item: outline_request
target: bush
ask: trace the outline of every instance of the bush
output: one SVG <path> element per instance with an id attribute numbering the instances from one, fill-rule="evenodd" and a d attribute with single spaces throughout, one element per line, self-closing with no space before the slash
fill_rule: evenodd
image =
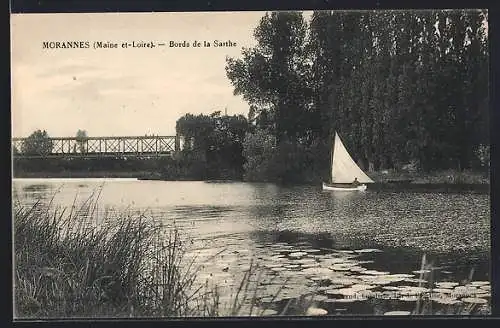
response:
<path id="1" fill-rule="evenodd" d="M 36 130 L 38 131 L 33 132 L 29 137 L 25 139 L 22 145 L 22 152 L 26 155 L 43 155 L 41 156 L 47 155 L 51 153 L 53 148 L 53 142 L 46 131 Z"/>

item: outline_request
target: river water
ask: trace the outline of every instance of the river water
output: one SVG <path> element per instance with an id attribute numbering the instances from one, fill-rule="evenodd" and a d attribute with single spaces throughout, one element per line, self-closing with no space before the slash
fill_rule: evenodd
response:
<path id="1" fill-rule="evenodd" d="M 260 303 L 272 302 L 267 307 L 279 312 L 289 300 L 310 293 L 316 294 L 315 305 L 328 310 L 330 314 L 376 315 L 390 311 L 414 309 L 416 300 L 414 291 L 423 286 L 420 271 L 423 254 L 434 266 L 432 281 L 453 283 L 434 286 L 443 292 L 445 301 L 436 303 L 446 307 L 448 303 L 475 303 L 479 297 L 489 302 L 490 214 L 490 195 L 472 194 L 367 192 L 323 192 L 320 186 L 281 187 L 272 184 L 235 182 L 230 183 L 141 181 L 130 179 L 13 179 L 13 198 L 27 205 L 39 200 L 70 208 L 74 201 L 83 201 L 100 188 L 99 209 L 108 213 L 128 211 L 145 213 L 151 218 L 182 229 L 184 236 L 193 242 L 187 256 L 195 257 L 201 268 L 200 279 L 210 279 L 216 284 L 232 291 L 252 258 L 260 265 L 264 277 L 259 292 Z M 452 294 L 460 288 L 467 289 L 463 295 Z M 280 297 L 272 298 L 279 291 Z"/>

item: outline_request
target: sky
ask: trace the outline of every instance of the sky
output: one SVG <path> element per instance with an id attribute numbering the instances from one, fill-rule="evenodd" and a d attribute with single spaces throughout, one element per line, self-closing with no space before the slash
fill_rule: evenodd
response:
<path id="1" fill-rule="evenodd" d="M 248 106 L 241 97 L 233 94 L 233 89 L 225 73 L 226 56 L 239 57 L 243 47 L 250 47 L 255 44 L 253 32 L 264 12 L 213 12 L 209 13 L 165 13 L 23 14 L 11 15 L 12 137 L 26 137 L 37 129 L 46 130 L 51 137 L 74 137 L 79 129 L 86 130 L 89 136 L 113 136 L 174 135 L 176 119 L 187 113 L 211 113 L 216 110 L 230 114 L 248 114 Z M 231 41 L 236 43 L 236 47 L 168 48 L 170 40 L 175 41 Z M 44 41 L 90 41 L 90 49 L 43 49 Z M 164 42 L 167 46 L 152 48 L 121 48 L 121 42 L 143 41 Z M 94 41 L 117 42 L 120 48 L 92 49 Z"/>
<path id="2" fill-rule="evenodd" d="M 51 137 L 73 137 L 78 130 L 86 130 L 88 136 L 118 136 L 175 135 L 175 126 L 177 119 L 186 114 L 208 114 L 218 110 L 229 115 L 238 114 L 247 115 L 249 107 L 241 97 L 233 94 L 233 88 L 225 73 L 226 57 L 239 57 L 243 47 L 251 47 L 255 45 L 253 33 L 265 12 L 206 12 L 172 13 L 99 13 L 17 14 L 11 15 L 11 59 L 12 137 L 26 137 L 37 129 L 46 130 Z M 191 44 L 196 40 L 201 42 L 218 40 L 235 42 L 237 47 L 206 47 L 172 48 L 168 46 L 171 41 L 179 42 L 186 41 Z M 91 49 L 43 49 L 43 42 L 52 42 L 89 41 Z M 121 43 L 132 42 L 165 42 L 167 46 L 152 48 L 122 48 Z M 105 49 L 92 49 L 93 43 L 98 41 L 117 43 L 119 48 Z M 307 20 L 312 12 L 303 12 Z"/>

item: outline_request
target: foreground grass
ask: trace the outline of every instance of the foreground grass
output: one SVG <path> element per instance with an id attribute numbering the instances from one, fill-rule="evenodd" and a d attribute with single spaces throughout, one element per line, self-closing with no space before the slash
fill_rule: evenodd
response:
<path id="1" fill-rule="evenodd" d="M 65 210 L 52 210 L 37 203 L 30 208 L 14 204 L 15 317 L 79 317 L 170 316 L 191 316 L 189 303 L 196 294 L 192 287 L 196 272 L 182 262 L 183 245 L 176 229 L 167 233 L 159 226 L 146 221 L 142 215 L 133 218 L 125 216 L 93 222 L 96 203 L 89 201 L 76 210 L 74 206 L 68 214 Z"/>

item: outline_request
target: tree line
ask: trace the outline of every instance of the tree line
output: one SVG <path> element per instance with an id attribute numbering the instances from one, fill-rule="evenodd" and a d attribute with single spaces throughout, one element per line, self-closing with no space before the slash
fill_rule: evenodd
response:
<path id="1" fill-rule="evenodd" d="M 366 170 L 398 168 L 411 161 L 424 171 L 444 169 L 462 170 L 486 166 L 489 146 L 488 41 L 486 27 L 487 13 L 483 11 L 463 10 L 431 10 L 427 11 L 390 11 L 314 12 L 308 22 L 301 12 L 271 12 L 263 17 L 254 32 L 256 47 L 243 49 L 241 58 L 227 58 L 226 73 L 234 88 L 235 95 L 240 95 L 250 104 L 249 119 L 252 129 L 246 139 L 247 171 L 250 175 L 257 172 L 257 179 L 279 175 L 278 179 L 286 180 L 297 175 L 328 175 L 329 153 L 334 132 L 338 132 L 355 160 Z M 253 146 L 261 144 L 270 146 L 274 151 L 263 150 Z"/>
<path id="2" fill-rule="evenodd" d="M 424 172 L 449 169 L 458 170 L 489 168 L 489 60 L 486 24 L 488 12 L 477 10 L 427 10 L 423 11 L 317 11 L 307 20 L 301 12 L 271 12 L 264 15 L 254 31 L 257 46 L 243 49 L 240 58 L 227 58 L 226 73 L 236 95 L 241 95 L 249 105 L 249 115 L 187 114 L 177 120 L 176 131 L 184 140 L 183 149 L 172 164 L 165 168 L 164 174 L 173 178 L 204 179 L 242 178 L 255 181 L 301 182 L 329 179 L 330 154 L 334 133 L 338 132 L 351 155 L 365 171 L 399 169 L 410 163 Z M 25 142 L 22 151 L 28 153 L 52 148 L 45 131 L 38 131 Z M 80 130 L 77 134 L 82 148 L 87 134 Z"/>
<path id="3" fill-rule="evenodd" d="M 19 150 L 14 146 L 12 150 L 13 154 L 16 155 L 20 154 L 34 156 L 44 156 L 49 155 L 52 153 L 54 146 L 53 140 L 50 137 L 47 131 L 38 129 L 31 133 L 21 144 Z M 73 147 L 72 152 L 75 153 L 87 153 L 86 145 L 86 141 L 88 137 L 86 130 L 78 130 L 75 137 L 76 143 Z"/>

